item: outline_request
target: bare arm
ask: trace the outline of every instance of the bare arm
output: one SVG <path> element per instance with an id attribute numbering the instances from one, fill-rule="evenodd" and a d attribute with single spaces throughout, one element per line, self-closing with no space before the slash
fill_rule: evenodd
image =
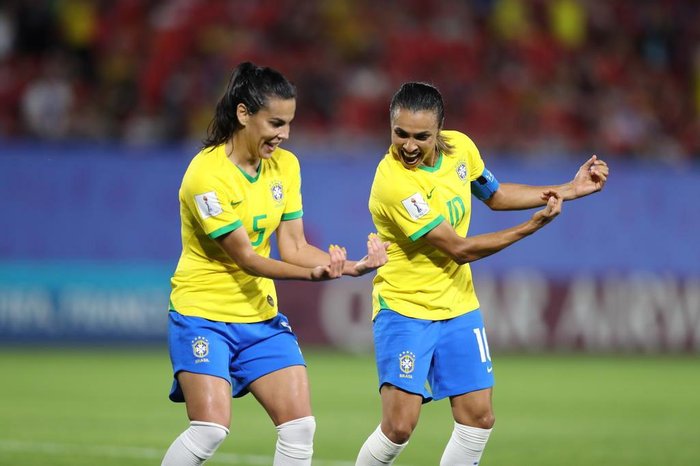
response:
<path id="1" fill-rule="evenodd" d="M 328 253 L 308 243 L 305 236 L 303 224 L 303 220 L 300 218 L 292 220 L 281 221 L 276 231 L 278 247 L 281 259 L 285 262 L 305 267 L 313 267 L 320 264 L 326 264 L 330 262 L 330 257 Z"/>
<path id="2" fill-rule="evenodd" d="M 251 275 L 275 279 L 294 279 L 318 281 L 331 279 L 340 277 L 345 255 L 343 251 L 337 248 L 328 255 L 326 261 L 309 266 L 301 266 L 260 256 L 252 247 L 246 232 L 243 228 L 239 228 L 217 239 L 218 243 L 231 258 L 242 270 Z"/>
<path id="3" fill-rule="evenodd" d="M 548 198 L 545 208 L 534 213 L 531 219 L 519 225 L 504 230 L 465 238 L 458 235 L 448 223 L 444 221 L 425 235 L 427 242 L 453 259 L 457 263 L 462 264 L 478 260 L 493 254 L 532 234 L 552 221 L 561 211 L 563 200 L 556 191 L 548 190 L 540 194 Z"/>
<path id="4" fill-rule="evenodd" d="M 577 199 L 602 190 L 609 174 L 609 169 L 606 163 L 594 155 L 580 167 L 573 180 L 565 184 L 546 186 L 534 186 L 510 183 L 502 183 L 492 197 L 484 202 L 493 210 L 522 210 L 541 206 L 547 203 L 547 198 L 543 197 L 543 192 L 552 191 L 557 191 L 564 201 Z"/>
<path id="5" fill-rule="evenodd" d="M 278 246 L 281 258 L 286 262 L 307 267 L 328 263 L 330 258 L 329 254 L 308 243 L 305 237 L 302 219 L 281 222 L 277 230 Z M 358 261 L 345 260 L 342 269 L 342 275 L 359 276 L 374 270 L 387 262 L 386 249 L 388 245 L 381 242 L 377 235 L 370 234 L 367 243 L 368 251 L 367 255 Z M 340 247 L 344 255 L 346 249 Z"/>

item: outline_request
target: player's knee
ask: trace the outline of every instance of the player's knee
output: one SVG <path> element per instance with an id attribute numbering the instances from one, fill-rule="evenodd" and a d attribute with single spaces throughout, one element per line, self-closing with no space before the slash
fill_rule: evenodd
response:
<path id="1" fill-rule="evenodd" d="M 483 429 L 490 429 L 494 427 L 495 421 L 495 417 L 492 411 L 489 410 L 488 412 L 482 414 L 474 419 L 474 423 L 473 426 Z"/>
<path id="2" fill-rule="evenodd" d="M 413 430 L 415 429 L 416 423 L 414 422 L 403 420 L 389 422 L 387 426 L 388 430 L 385 434 L 388 439 L 397 444 L 403 444 L 407 442 L 412 434 Z"/>
<path id="3" fill-rule="evenodd" d="M 297 419 L 281 424 L 276 427 L 278 433 L 277 450 L 286 456 L 298 459 L 307 459 L 312 457 L 313 453 L 313 440 L 316 427 L 315 419 L 312 415 L 306 417 Z"/>
<path id="4" fill-rule="evenodd" d="M 192 421 L 189 428 L 182 434 L 182 440 L 185 447 L 198 457 L 205 460 L 211 457 L 230 432 L 226 427 L 215 423 L 199 421 Z"/>
<path id="5" fill-rule="evenodd" d="M 495 423 L 495 418 L 492 406 L 484 404 L 479 406 L 471 406 L 469 410 L 455 412 L 455 421 L 462 424 L 484 429 L 491 429 Z"/>

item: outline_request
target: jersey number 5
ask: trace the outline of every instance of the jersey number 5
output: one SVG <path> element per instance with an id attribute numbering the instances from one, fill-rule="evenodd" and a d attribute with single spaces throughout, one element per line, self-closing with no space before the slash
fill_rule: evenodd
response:
<path id="1" fill-rule="evenodd" d="M 265 227 L 261 227 L 258 225 L 258 221 L 265 219 L 267 215 L 258 215 L 253 218 L 253 231 L 259 233 L 255 240 L 251 242 L 251 245 L 255 247 L 261 244 L 263 240 L 265 229 Z"/>

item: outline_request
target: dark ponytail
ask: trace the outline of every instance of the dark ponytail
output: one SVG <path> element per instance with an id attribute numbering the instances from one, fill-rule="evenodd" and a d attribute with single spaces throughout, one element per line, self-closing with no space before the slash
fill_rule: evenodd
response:
<path id="1" fill-rule="evenodd" d="M 393 120 L 399 108 L 414 112 L 421 111 L 433 111 L 436 115 L 438 126 L 438 134 L 436 139 L 436 143 L 438 151 L 446 154 L 450 154 L 454 147 L 448 144 L 440 133 L 443 128 L 445 115 L 444 104 L 441 94 L 437 88 L 432 85 L 421 82 L 409 82 L 403 84 L 399 90 L 394 94 L 390 104 L 390 118 Z"/>
<path id="2" fill-rule="evenodd" d="M 283 99 L 291 99 L 296 97 L 296 89 L 280 72 L 268 67 L 260 67 L 250 62 L 243 62 L 236 67 L 231 75 L 224 94 L 217 104 L 214 116 L 208 127 L 207 136 L 203 141 L 204 148 L 212 148 L 225 143 L 242 127 L 237 117 L 237 105 L 242 103 L 250 114 L 255 114 L 266 105 L 270 97 L 275 97 Z"/>

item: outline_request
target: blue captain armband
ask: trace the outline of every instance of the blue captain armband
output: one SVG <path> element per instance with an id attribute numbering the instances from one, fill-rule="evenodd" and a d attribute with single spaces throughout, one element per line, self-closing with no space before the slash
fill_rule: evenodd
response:
<path id="1" fill-rule="evenodd" d="M 499 182 L 487 168 L 484 168 L 483 172 L 478 178 L 471 182 L 471 193 L 480 200 L 483 201 L 490 199 L 499 187 Z"/>

